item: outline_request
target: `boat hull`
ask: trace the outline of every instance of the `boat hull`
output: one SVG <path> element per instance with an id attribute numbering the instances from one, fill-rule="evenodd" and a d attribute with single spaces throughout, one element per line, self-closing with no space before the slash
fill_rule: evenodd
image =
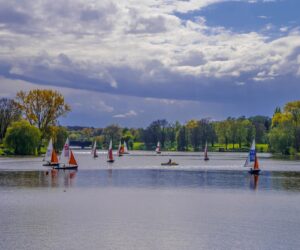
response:
<path id="1" fill-rule="evenodd" d="M 161 166 L 176 166 L 180 164 L 177 163 L 161 163 Z"/>
<path id="2" fill-rule="evenodd" d="M 59 169 L 64 170 L 74 170 L 78 169 L 78 166 L 54 166 L 53 169 L 54 169 L 61 170 Z"/>
<path id="3" fill-rule="evenodd" d="M 261 170 L 259 169 L 250 169 L 248 172 L 253 175 L 258 175 L 259 174 Z"/>
<path id="4" fill-rule="evenodd" d="M 44 164 L 43 165 L 43 166 L 48 167 L 52 167 L 59 166 L 59 163 L 46 163 Z"/>

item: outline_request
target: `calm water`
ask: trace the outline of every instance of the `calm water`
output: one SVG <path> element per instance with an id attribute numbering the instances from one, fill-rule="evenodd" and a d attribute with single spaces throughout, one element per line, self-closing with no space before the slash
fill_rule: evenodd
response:
<path id="1" fill-rule="evenodd" d="M 88 152 L 80 151 L 75 153 L 80 166 L 78 171 L 51 171 L 42 165 L 41 158 L 0 158 L 0 249 L 124 249 L 128 250 L 157 249 L 285 249 L 300 249 L 300 162 L 274 160 L 268 155 L 259 155 L 261 167 L 264 171 L 258 177 L 250 176 L 242 166 L 247 154 L 211 154 L 210 162 L 204 162 L 201 155 L 193 153 L 176 153 L 157 156 L 151 153 L 139 152 L 119 158 L 112 164 L 106 163 L 104 151 L 95 161 Z M 173 167 L 161 167 L 159 163 L 168 161 L 169 157 L 181 165 Z"/>

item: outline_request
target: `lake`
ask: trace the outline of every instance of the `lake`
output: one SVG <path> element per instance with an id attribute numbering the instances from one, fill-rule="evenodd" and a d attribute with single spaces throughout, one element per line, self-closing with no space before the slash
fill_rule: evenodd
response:
<path id="1" fill-rule="evenodd" d="M 106 163 L 106 153 L 101 151 L 98 159 L 92 159 L 89 151 L 74 151 L 80 167 L 77 171 L 54 171 L 42 166 L 42 159 L 26 157 L 0 158 L 0 249 L 122 249 L 129 250 L 158 249 L 187 250 L 196 249 L 300 249 L 300 161 L 276 160 L 268 154 L 258 154 L 262 173 L 258 176 L 250 176 L 242 166 L 246 157 L 246 153 L 210 153 L 210 161 L 204 162 L 202 153 L 164 153 L 160 157 L 150 152 L 133 152 L 129 155 L 116 158 L 116 162 L 112 164 Z M 161 162 L 167 162 L 169 158 L 177 162 L 179 166 L 161 167 Z"/>

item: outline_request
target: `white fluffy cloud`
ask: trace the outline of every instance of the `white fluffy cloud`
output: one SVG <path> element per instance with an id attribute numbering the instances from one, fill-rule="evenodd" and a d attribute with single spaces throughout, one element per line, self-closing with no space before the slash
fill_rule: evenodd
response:
<path id="1" fill-rule="evenodd" d="M 23 1 L 21 5 L 18 1 L 4 1 L 0 3 L 1 8 L 11 14 L 1 20 L 0 40 L 1 46 L 0 50 L 2 65 L 8 65 L 9 69 L 8 74 L 31 78 L 38 82 L 47 80 L 49 84 L 61 84 L 66 86 L 93 89 L 94 85 L 81 82 L 74 83 L 74 79 L 69 76 L 78 74 L 84 78 L 95 80 L 95 84 L 106 85 L 116 89 L 121 83 L 117 71 L 121 69 L 128 68 L 137 74 L 136 78 L 125 75 L 127 81 L 133 81 L 137 84 L 150 83 L 154 81 L 168 82 L 172 74 L 199 78 L 204 77 L 216 78 L 227 77 L 237 78 L 244 73 L 250 73 L 253 79 L 271 78 L 279 74 L 283 75 L 287 73 L 296 74 L 298 70 L 298 60 L 291 61 L 292 67 L 285 67 L 287 62 L 299 46 L 300 35 L 295 31 L 274 41 L 258 33 L 237 34 L 219 27 L 207 27 L 203 18 L 195 21 L 184 21 L 177 17 L 174 13 L 198 10 L 210 4 L 223 1 L 218 0 L 162 1 L 139 1 L 135 0 L 127 1 L 99 1 L 65 0 L 63 1 Z"/>
<path id="2" fill-rule="evenodd" d="M 117 114 L 112 117 L 116 118 L 124 118 L 133 117 L 138 115 L 136 111 L 132 110 L 129 111 L 123 114 Z"/>
<path id="3" fill-rule="evenodd" d="M 38 84 L 103 92 L 120 95 L 170 99 L 205 101 L 226 101 L 232 98 L 231 92 L 243 99 L 243 92 L 235 92 L 243 88 L 256 86 L 265 82 L 279 86 L 284 77 L 295 82 L 299 80 L 300 70 L 300 34 L 297 27 L 286 29 L 278 38 L 272 38 L 257 31 L 246 33 L 236 33 L 221 27 L 209 27 L 204 17 L 181 19 L 179 14 L 193 15 L 192 11 L 197 11 L 212 4 L 227 0 L 187 0 L 183 1 L 171 0 L 130 0 L 124 1 L 110 0 L 64 0 L 60 1 L 40 0 L 33 1 L 27 0 L 21 2 L 16 0 L 6 1 L 0 0 L 0 75 L 7 78 L 24 80 Z M 97 108 L 113 113 L 115 109 L 105 103 L 97 102 Z M 223 95 L 215 94 L 218 88 L 224 88 Z M 266 2 L 266 0 L 252 1 L 245 0 L 245 2 Z M 116 116 L 127 114 L 123 112 Z"/>

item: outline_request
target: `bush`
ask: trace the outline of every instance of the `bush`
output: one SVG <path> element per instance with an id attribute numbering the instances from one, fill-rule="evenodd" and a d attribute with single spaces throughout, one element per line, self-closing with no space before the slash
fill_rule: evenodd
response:
<path id="1" fill-rule="evenodd" d="M 145 150 L 145 144 L 141 142 L 134 142 L 133 145 L 133 150 Z"/>
<path id="2" fill-rule="evenodd" d="M 269 141 L 271 149 L 274 152 L 280 153 L 288 155 L 289 153 L 289 149 L 292 142 L 292 138 L 290 133 L 289 132 L 289 131 L 281 129 L 276 127 L 277 128 L 273 128 L 269 134 Z"/>
<path id="3" fill-rule="evenodd" d="M 36 153 L 36 150 L 39 145 L 41 135 L 39 129 L 29 124 L 29 122 L 25 121 L 20 121 L 18 122 L 14 122 L 7 130 L 6 137 L 5 135 L 4 142 L 5 146 L 12 150 L 15 154 L 20 155 L 32 155 Z"/>

